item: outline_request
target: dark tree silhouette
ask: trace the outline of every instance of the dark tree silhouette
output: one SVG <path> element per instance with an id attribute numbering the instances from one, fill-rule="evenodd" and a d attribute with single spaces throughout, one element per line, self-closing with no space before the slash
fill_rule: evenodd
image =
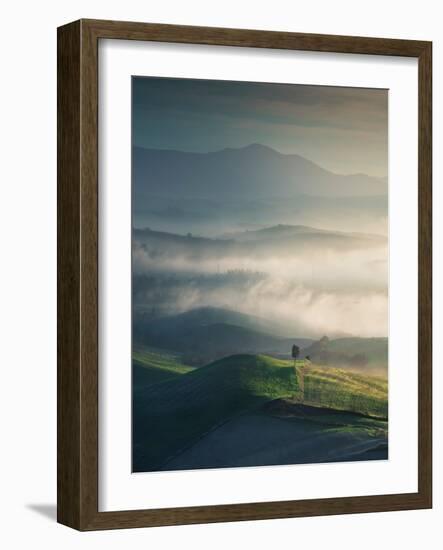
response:
<path id="1" fill-rule="evenodd" d="M 291 354 L 294 359 L 294 367 L 296 364 L 296 360 L 299 355 L 300 351 L 300 348 L 296 345 L 294 344 L 292 347 L 292 352 Z"/>

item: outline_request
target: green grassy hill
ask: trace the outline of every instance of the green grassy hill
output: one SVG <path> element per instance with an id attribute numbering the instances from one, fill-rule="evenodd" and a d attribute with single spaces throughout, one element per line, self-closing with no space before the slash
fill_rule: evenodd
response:
<path id="1" fill-rule="evenodd" d="M 310 367 L 307 372 L 304 381 L 304 396 L 303 400 L 305 404 L 352 412 L 369 416 L 381 418 L 388 418 L 388 407 L 387 394 L 388 386 L 387 379 L 359 374 L 341 369 L 326 367 Z"/>
<path id="2" fill-rule="evenodd" d="M 132 356 L 133 372 L 133 387 L 134 389 L 180 376 L 193 370 L 194 368 L 181 364 L 179 355 L 162 350 L 161 352 L 150 348 L 137 347 L 133 351 Z"/>
<path id="3" fill-rule="evenodd" d="M 297 377 L 294 368 L 286 362 L 263 356 L 243 355 L 236 355 L 221 360 L 169 380 L 134 390 L 133 417 L 134 471 L 156 469 L 170 456 L 191 444 L 215 426 L 245 411 L 255 408 L 268 401 L 281 397 L 290 397 L 298 391 Z"/>
<path id="4" fill-rule="evenodd" d="M 242 414 L 256 410 L 266 403 L 278 399 L 292 399 L 300 402 L 303 398 L 300 388 L 300 370 L 305 361 L 298 361 L 296 369 L 291 361 L 280 360 L 261 355 L 233 355 L 192 371 L 174 362 L 174 356 L 158 358 L 152 353 L 141 358 L 151 373 L 156 369 L 169 378 L 156 383 L 134 386 L 133 417 L 134 471 L 157 470 L 168 459 L 192 445 L 207 433 L 225 422 Z M 387 416 L 386 397 L 386 386 L 381 379 L 370 380 L 366 377 L 335 369 L 311 367 L 304 375 L 304 391 L 306 402 L 312 405 L 334 408 L 376 416 Z"/>

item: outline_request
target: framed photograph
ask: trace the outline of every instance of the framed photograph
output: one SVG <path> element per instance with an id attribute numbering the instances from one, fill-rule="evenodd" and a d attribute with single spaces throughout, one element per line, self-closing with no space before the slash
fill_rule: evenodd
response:
<path id="1" fill-rule="evenodd" d="M 432 504 L 431 241 L 431 42 L 89 20 L 81 20 L 58 28 L 58 522 L 80 530 L 107 529 L 430 508 Z"/>

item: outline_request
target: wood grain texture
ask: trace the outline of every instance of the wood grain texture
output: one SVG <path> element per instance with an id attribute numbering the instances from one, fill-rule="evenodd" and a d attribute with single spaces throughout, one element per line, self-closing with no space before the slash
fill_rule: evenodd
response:
<path id="1" fill-rule="evenodd" d="M 427 42 L 393 39 L 360 37 L 296 33 L 255 30 L 169 25 L 129 22 L 90 20 L 82 20 L 83 24 L 88 26 L 91 33 L 97 37 L 102 38 L 200 44 L 262 48 L 298 50 L 325 52 L 351 53 L 419 57 Z"/>
<path id="2" fill-rule="evenodd" d="M 421 54 L 419 60 L 419 99 L 418 190 L 419 246 L 418 252 L 419 278 L 418 329 L 419 403 L 419 492 L 424 495 L 432 508 L 432 45 L 428 44 Z"/>
<path id="3" fill-rule="evenodd" d="M 57 249 L 58 259 L 57 282 L 57 330 L 58 334 L 57 355 L 57 412 L 58 416 L 57 429 L 57 511 L 58 521 L 73 526 L 79 525 L 79 512 L 81 504 L 80 483 L 80 418 L 81 410 L 80 387 L 80 351 L 79 344 L 80 322 L 80 274 L 79 270 L 80 248 L 80 191 L 79 187 L 80 175 L 80 42 L 79 37 L 80 23 L 76 22 L 58 31 L 58 93 L 57 116 L 58 135 L 57 168 L 58 187 L 57 208 Z"/>
<path id="4" fill-rule="evenodd" d="M 354 37 L 348 37 L 231 29 L 223 29 L 109 21 L 81 20 L 58 28 L 58 522 L 80 530 L 106 529 L 323 515 L 429 508 L 432 504 L 432 283 L 431 275 L 432 255 L 431 181 L 432 149 L 432 102 L 431 91 L 432 51 L 430 42 Z M 406 494 L 178 508 L 109 512 L 98 512 L 98 210 L 98 41 L 103 38 L 313 51 L 418 57 L 419 63 L 419 325 L 419 485 L 417 493 Z"/>

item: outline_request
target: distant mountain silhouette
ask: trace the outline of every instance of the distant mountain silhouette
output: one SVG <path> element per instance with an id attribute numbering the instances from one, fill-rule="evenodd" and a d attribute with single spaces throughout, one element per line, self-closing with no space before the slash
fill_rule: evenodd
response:
<path id="1" fill-rule="evenodd" d="M 263 352 L 289 355 L 291 344 L 296 343 L 301 347 L 309 346 L 314 340 L 307 338 L 283 338 L 276 335 L 281 328 L 266 320 L 222 308 L 204 307 L 194 309 L 183 313 L 157 319 L 146 319 L 140 318 L 135 321 L 134 332 L 134 338 L 138 343 L 164 349 L 168 349 L 191 355 L 188 361 L 193 359 L 204 363 L 215 358 L 237 353 L 254 352 Z"/>
<path id="2" fill-rule="evenodd" d="M 251 230 L 227 233 L 220 237 L 224 239 L 232 239 L 238 242 L 248 242 L 265 241 L 296 238 L 302 239 L 305 237 L 311 237 L 324 238 L 333 237 L 337 238 L 367 241 L 375 241 L 380 244 L 386 242 L 386 237 L 378 235 L 362 233 L 333 231 L 302 225 L 279 224 L 275 226 L 267 227 L 256 230 Z"/>
<path id="3" fill-rule="evenodd" d="M 221 259 L 234 256 L 243 257 L 268 257 L 278 255 L 282 258 L 291 257 L 295 252 L 299 253 L 310 251 L 314 252 L 330 250 L 345 251 L 364 249 L 386 245 L 386 237 L 378 235 L 330 231 L 303 226 L 279 225 L 255 231 L 248 231 L 224 234 L 221 238 L 209 238 L 155 231 L 147 228 L 133 230 L 134 242 L 144 247 L 145 251 L 150 257 L 158 259 L 166 257 L 180 257 L 195 260 Z"/>
<path id="4" fill-rule="evenodd" d="M 388 363 L 388 338 L 384 337 L 363 338 L 353 337 L 330 339 L 325 336 L 319 340 L 314 342 L 303 350 L 302 356 L 309 356 L 311 360 L 319 364 L 340 366 L 342 368 L 349 366 L 364 368 L 381 369 L 387 369 Z"/>
<path id="5" fill-rule="evenodd" d="M 335 174 L 296 154 L 282 154 L 266 146 L 257 143 L 238 149 L 227 148 L 220 151 L 207 153 L 194 153 L 171 150 L 156 150 L 133 147 L 134 202 L 154 196 L 159 197 L 213 199 L 230 197 L 234 199 L 257 198 L 291 198 L 304 194 L 322 197 L 340 196 L 347 197 L 363 197 L 387 195 L 387 182 L 381 178 L 370 177 L 364 174 L 342 175 Z"/>

